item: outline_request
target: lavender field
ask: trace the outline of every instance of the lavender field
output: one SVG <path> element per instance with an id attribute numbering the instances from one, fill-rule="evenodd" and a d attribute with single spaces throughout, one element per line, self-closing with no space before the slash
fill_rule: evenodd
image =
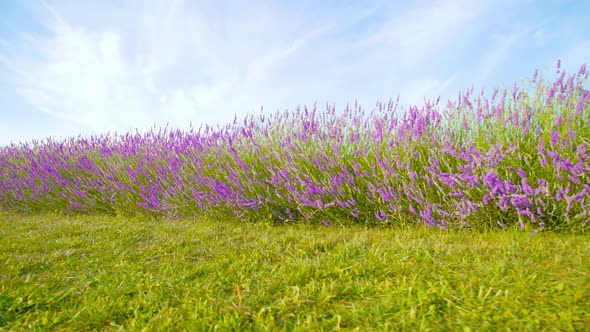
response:
<path id="1" fill-rule="evenodd" d="M 366 111 L 358 105 L 340 110 L 328 105 L 324 111 L 315 107 L 275 113 L 271 116 L 251 115 L 222 127 L 204 127 L 187 131 L 157 128 L 145 133 L 109 134 L 58 141 L 49 139 L 0 147 L 0 210 L 31 214 L 52 213 L 163 217 L 172 219 L 202 215 L 246 221 L 280 223 L 309 222 L 328 225 L 343 223 L 374 224 L 423 224 L 443 229 L 463 227 L 503 227 L 518 226 L 529 229 L 586 229 L 590 218 L 590 91 L 585 86 L 589 75 L 585 63 L 575 74 L 562 71 L 558 62 L 554 80 L 546 80 L 536 71 L 530 80 L 509 88 L 477 93 L 471 88 L 447 103 L 427 100 L 423 106 L 400 107 L 396 102 L 378 103 L 372 111 Z"/>
<path id="2" fill-rule="evenodd" d="M 357 105 L 340 110 L 331 107 L 279 112 L 271 116 L 253 115 L 221 127 L 185 131 L 154 128 L 148 132 L 26 142 L 0 147 L 0 330 L 67 331 L 75 330 L 234 331 L 582 331 L 590 330 L 590 247 L 587 233 L 590 217 L 590 94 L 586 64 L 571 75 L 561 70 L 559 61 L 550 81 L 535 71 L 532 79 L 510 88 L 476 93 L 471 88 L 446 104 L 428 101 L 423 106 L 406 109 L 391 101 L 367 112 Z"/>

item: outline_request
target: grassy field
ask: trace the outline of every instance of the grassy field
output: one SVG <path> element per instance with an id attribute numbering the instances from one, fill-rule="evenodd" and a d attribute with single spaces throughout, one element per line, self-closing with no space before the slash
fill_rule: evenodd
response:
<path id="1" fill-rule="evenodd" d="M 49 215 L 27 216 L 3 213 L 0 218 L 0 330 L 137 330 L 158 331 L 173 330 L 262 331 L 353 330 L 362 331 L 431 330 L 435 331 L 540 330 L 580 331 L 590 329 L 590 243 L 588 235 L 542 233 L 532 236 L 519 229 L 495 230 L 487 232 L 442 231 L 422 226 L 407 228 L 384 227 L 296 225 L 276 226 L 207 220 L 154 221 L 135 219 Z"/>

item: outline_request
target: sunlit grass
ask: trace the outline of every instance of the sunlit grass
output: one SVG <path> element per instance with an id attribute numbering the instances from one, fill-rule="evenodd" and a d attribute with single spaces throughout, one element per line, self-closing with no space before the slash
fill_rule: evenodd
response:
<path id="1" fill-rule="evenodd" d="M 80 330 L 263 331 L 354 330 L 358 331 L 469 330 L 477 331 L 520 330 L 589 330 L 590 326 L 590 243 L 587 235 L 542 233 L 532 236 L 518 229 L 496 230 L 487 232 L 444 231 L 418 226 L 405 228 L 393 227 L 334 226 L 328 227 L 306 224 L 283 226 L 206 219 L 165 221 L 103 217 L 67 217 L 55 215 L 26 216 L 2 213 L 0 219 L 0 330 Z"/>

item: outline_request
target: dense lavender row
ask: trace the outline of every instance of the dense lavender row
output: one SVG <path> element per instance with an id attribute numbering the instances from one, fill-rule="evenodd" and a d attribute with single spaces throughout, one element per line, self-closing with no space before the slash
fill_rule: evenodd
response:
<path id="1" fill-rule="evenodd" d="M 61 142 L 50 140 L 9 146 L 0 149 L 0 209 L 34 213 L 50 211 L 131 215 L 186 216 L 203 213 L 233 214 L 245 220 L 285 221 L 314 220 L 325 224 L 348 221 L 367 223 L 418 222 L 440 227 L 490 224 L 504 226 L 516 223 L 538 227 L 584 225 L 590 218 L 590 160 L 587 152 L 590 142 L 590 91 L 583 87 L 589 76 L 585 65 L 571 76 L 560 70 L 558 61 L 556 81 L 547 83 L 537 74 L 522 87 L 494 91 L 490 99 L 483 93 L 473 96 L 473 88 L 447 104 L 442 112 L 438 100 L 400 112 L 391 100 L 387 105 L 378 102 L 376 109 L 368 114 L 357 106 L 338 112 L 331 106 L 323 112 L 305 109 L 265 116 L 250 116 L 223 127 L 185 131 L 162 129 L 143 133 L 72 138 Z"/>

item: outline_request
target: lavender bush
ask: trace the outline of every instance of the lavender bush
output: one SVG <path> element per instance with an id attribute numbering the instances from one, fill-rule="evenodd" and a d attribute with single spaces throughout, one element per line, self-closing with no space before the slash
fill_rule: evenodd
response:
<path id="1" fill-rule="evenodd" d="M 590 139 L 590 92 L 584 86 L 589 74 L 584 64 L 578 72 L 568 76 L 557 63 L 557 80 L 548 83 L 536 72 L 531 80 L 511 89 L 495 90 L 489 99 L 483 92 L 474 96 L 472 87 L 442 108 L 438 101 L 400 111 L 394 102 L 380 103 L 368 114 L 357 105 L 337 113 L 334 107 L 327 106 L 323 113 L 316 108 L 282 112 L 267 117 L 252 115 L 222 127 L 203 127 L 186 131 L 155 128 L 146 133 L 71 138 L 64 141 L 47 140 L 8 146 L 0 149 L 0 209 L 30 213 L 55 212 L 177 217 L 208 213 L 221 217 L 232 215 L 245 220 L 284 222 L 312 220 L 328 225 L 339 222 L 394 223 L 418 222 L 442 228 L 480 225 L 551 227 L 585 226 L 590 218 L 590 161 L 588 154 Z"/>

